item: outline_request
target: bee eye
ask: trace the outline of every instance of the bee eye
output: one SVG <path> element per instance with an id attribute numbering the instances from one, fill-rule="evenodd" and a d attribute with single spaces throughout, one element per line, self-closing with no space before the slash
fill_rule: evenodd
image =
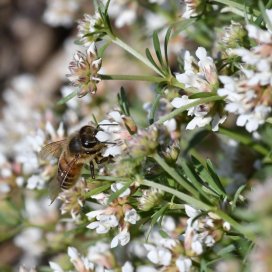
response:
<path id="1" fill-rule="evenodd" d="M 69 149 L 71 153 L 80 153 L 81 151 L 81 143 L 79 138 L 72 138 L 69 144 Z"/>
<path id="2" fill-rule="evenodd" d="M 86 141 L 88 140 L 82 142 L 82 146 L 85 148 L 91 148 L 95 146 L 97 142 L 95 141 Z"/>

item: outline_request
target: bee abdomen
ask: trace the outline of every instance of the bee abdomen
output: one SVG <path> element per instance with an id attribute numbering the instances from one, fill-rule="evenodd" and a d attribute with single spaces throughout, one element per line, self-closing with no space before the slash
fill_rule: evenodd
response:
<path id="1" fill-rule="evenodd" d="M 61 189 L 67 190 L 74 186 L 80 174 L 83 164 L 76 164 L 71 167 L 70 165 L 69 167 L 69 162 L 65 159 L 64 159 L 59 162 L 58 175 L 58 181 Z"/>

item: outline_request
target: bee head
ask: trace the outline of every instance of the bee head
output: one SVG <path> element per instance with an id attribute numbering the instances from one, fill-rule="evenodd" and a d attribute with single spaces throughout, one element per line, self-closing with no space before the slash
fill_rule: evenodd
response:
<path id="1" fill-rule="evenodd" d="M 97 132 L 97 129 L 91 126 L 85 126 L 81 128 L 79 132 L 79 138 L 80 136 L 81 143 L 84 148 L 91 148 L 95 146 L 98 142 L 97 138 L 95 136 Z"/>

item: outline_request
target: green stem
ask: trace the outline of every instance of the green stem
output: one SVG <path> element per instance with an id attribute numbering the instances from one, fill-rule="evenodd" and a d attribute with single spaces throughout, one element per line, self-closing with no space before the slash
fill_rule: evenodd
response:
<path id="1" fill-rule="evenodd" d="M 252 241 L 254 241 L 256 238 L 254 234 L 254 233 L 247 231 L 242 225 L 237 222 L 231 217 L 227 214 L 222 211 L 223 210 L 215 209 L 217 210 L 211 211 L 215 213 L 222 219 L 226 222 L 227 222 L 235 229 L 242 234 L 248 239 Z"/>
<path id="2" fill-rule="evenodd" d="M 248 231 L 240 224 L 227 214 L 225 213 L 221 210 L 211 207 L 203 202 L 196 199 L 185 194 L 174 189 L 158 183 L 152 181 L 146 180 L 142 181 L 142 185 L 155 188 L 160 190 L 171 194 L 177 197 L 181 200 L 192 206 L 197 209 L 203 210 L 210 211 L 216 214 L 223 220 L 228 223 L 236 230 L 240 233 L 244 235 L 248 240 L 254 241 L 256 238 L 254 234 L 254 233 Z"/>
<path id="3" fill-rule="evenodd" d="M 169 203 L 168 207 L 169 205 L 169 209 L 173 209 L 173 210 L 177 209 L 180 210 L 184 210 L 185 208 L 185 204 L 179 204 L 173 203 Z"/>
<path id="4" fill-rule="evenodd" d="M 237 1 L 231 0 L 212 0 L 212 2 L 215 2 L 223 4 L 232 8 L 235 8 L 244 12 L 245 13 L 247 12 L 245 4 L 242 4 Z M 254 15 L 258 16 L 260 13 L 258 10 L 254 9 L 252 9 L 252 10 L 254 14 Z"/>
<path id="5" fill-rule="evenodd" d="M 176 181 L 185 189 L 192 194 L 195 198 L 199 198 L 199 194 L 191 184 L 189 184 L 177 173 L 175 169 L 171 167 L 157 154 L 156 153 L 153 157 L 160 166 Z"/>
<path id="6" fill-rule="evenodd" d="M 198 105 L 215 101 L 221 100 L 225 99 L 223 97 L 219 96 L 210 96 L 212 97 L 201 98 L 203 99 L 198 99 L 195 101 L 191 103 L 181 107 L 164 116 L 154 123 L 157 124 L 162 124 L 166 121 L 178 115 L 192 107 L 194 107 Z"/>
<path id="7" fill-rule="evenodd" d="M 212 208 L 211 207 L 203 202 L 196 199 L 188 195 L 178 191 L 174 189 L 158 183 L 152 181 L 146 180 L 145 179 L 142 183 L 142 185 L 155 188 L 160 190 L 171 194 L 177 197 L 186 203 L 187 203 L 198 209 L 203 209 L 208 211 Z"/>
<path id="8" fill-rule="evenodd" d="M 118 38 L 116 37 L 111 37 L 113 42 L 114 43 L 122 48 L 139 60 L 151 69 L 161 76 L 164 76 L 158 69 L 151 64 L 147 58 L 146 58 L 140 53 Z"/>
<path id="9" fill-rule="evenodd" d="M 103 80 L 128 80 L 139 81 L 143 81 L 156 83 L 160 83 L 162 82 L 166 80 L 160 77 L 153 76 L 135 75 L 112 75 L 100 74 L 97 76 Z"/>
<path id="10" fill-rule="evenodd" d="M 227 128 L 220 127 L 219 132 L 219 133 L 237 141 L 243 144 L 247 145 L 251 147 L 256 151 L 262 155 L 267 156 L 269 155 L 269 150 L 268 150 L 262 145 L 253 141 L 251 137 L 246 135 L 242 135 L 242 134 L 231 130 Z"/>

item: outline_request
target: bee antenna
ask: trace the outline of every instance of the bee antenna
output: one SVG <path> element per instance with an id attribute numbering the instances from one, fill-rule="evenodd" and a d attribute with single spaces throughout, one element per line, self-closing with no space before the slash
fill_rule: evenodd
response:
<path id="1" fill-rule="evenodd" d="M 120 125 L 117 123 L 110 123 L 112 124 L 108 123 L 110 124 L 98 124 L 97 127 L 98 128 L 101 126 L 109 126 L 114 125 L 112 126 L 116 125 Z"/>
<path id="2" fill-rule="evenodd" d="M 113 142 L 108 142 L 104 141 L 106 142 L 102 142 L 100 143 L 113 144 L 117 144 Z"/>

